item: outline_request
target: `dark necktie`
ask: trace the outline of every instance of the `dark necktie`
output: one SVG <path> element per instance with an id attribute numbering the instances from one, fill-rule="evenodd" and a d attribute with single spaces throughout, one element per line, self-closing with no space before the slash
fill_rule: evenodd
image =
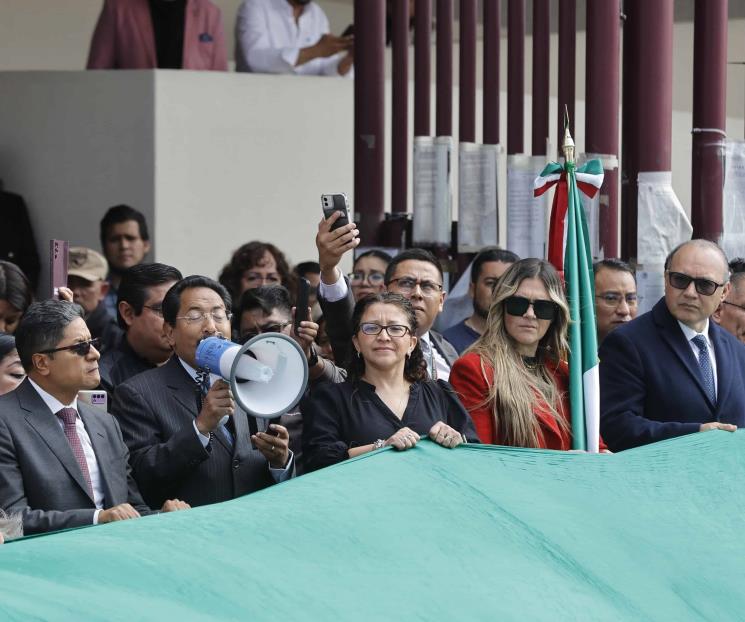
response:
<path id="1" fill-rule="evenodd" d="M 78 435 L 76 428 L 77 411 L 72 408 L 63 408 L 55 414 L 63 421 L 64 427 L 64 433 L 72 449 L 74 456 L 80 467 L 84 479 L 87 485 L 91 498 L 93 498 L 93 490 L 89 471 L 82 444 Z"/>
<path id="2" fill-rule="evenodd" d="M 197 377 L 196 382 L 199 388 L 198 395 L 198 411 L 200 411 L 202 406 L 202 399 L 209 391 L 211 384 L 211 379 L 209 374 L 201 372 Z M 234 438 L 232 433 L 226 424 L 222 424 L 217 427 L 232 449 L 234 442 Z"/>
<path id="3" fill-rule="evenodd" d="M 430 377 L 433 381 L 437 379 L 437 372 L 433 345 L 429 342 L 421 338 L 420 344 L 427 366 Z"/>
<path id="4" fill-rule="evenodd" d="M 699 350 L 698 362 L 702 377 L 704 388 L 712 404 L 716 404 L 716 397 L 713 371 L 709 354 L 707 341 L 703 335 L 697 335 L 691 340 Z"/>

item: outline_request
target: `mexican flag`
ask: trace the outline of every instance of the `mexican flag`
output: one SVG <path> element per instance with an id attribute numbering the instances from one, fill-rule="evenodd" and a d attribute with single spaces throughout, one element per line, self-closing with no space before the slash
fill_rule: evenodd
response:
<path id="1" fill-rule="evenodd" d="M 553 201 L 549 234 L 548 260 L 564 275 L 567 298 L 570 310 L 569 341 L 570 350 L 569 361 L 570 382 L 569 386 L 573 448 L 598 453 L 599 441 L 599 385 L 596 323 L 594 302 L 594 276 L 587 224 L 579 192 L 594 196 L 602 184 L 603 170 L 599 160 L 591 160 L 578 169 L 573 161 L 548 164 L 534 182 L 534 196 L 540 196 L 552 186 L 557 185 Z"/>

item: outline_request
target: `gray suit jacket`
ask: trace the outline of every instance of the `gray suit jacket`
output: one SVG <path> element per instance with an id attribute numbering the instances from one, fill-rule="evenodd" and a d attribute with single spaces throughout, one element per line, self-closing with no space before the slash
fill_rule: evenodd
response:
<path id="1" fill-rule="evenodd" d="M 38 533 L 92 524 L 95 505 L 62 427 L 29 381 L 25 380 L 16 390 L 0 397 L 0 507 L 9 513 L 22 513 L 25 534 Z M 129 503 L 142 514 L 149 514 L 150 510 L 144 503 L 130 472 L 128 461 L 129 455 L 116 420 L 107 413 L 78 401 L 78 411 L 91 440 L 102 478 L 106 508 L 123 503 Z"/>
<path id="2" fill-rule="evenodd" d="M 137 375 L 116 387 L 111 411 L 120 423 L 124 439 L 130 450 L 134 476 L 147 503 L 152 507 L 160 507 L 165 499 L 179 498 L 194 506 L 220 502 L 268 487 L 274 483 L 267 461 L 259 451 L 252 448 L 247 414 L 237 408 L 234 414 L 235 440 L 233 448 L 218 429 L 205 449 L 195 431 L 193 423 L 198 414 L 194 381 L 175 355 L 163 366 Z"/>
<path id="3" fill-rule="evenodd" d="M 347 368 L 351 359 L 353 347 L 351 339 L 352 335 L 352 318 L 355 302 L 348 279 L 344 277 L 347 284 L 347 296 L 338 301 L 331 302 L 323 298 L 319 293 L 318 298 L 326 323 L 326 329 L 334 354 L 337 365 Z M 459 356 L 455 348 L 440 334 L 431 329 L 429 332 L 433 345 L 451 367 Z"/>

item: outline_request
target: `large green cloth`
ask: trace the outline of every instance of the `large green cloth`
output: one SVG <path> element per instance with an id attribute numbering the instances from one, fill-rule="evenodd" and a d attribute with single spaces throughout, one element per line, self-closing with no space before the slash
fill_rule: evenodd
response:
<path id="1" fill-rule="evenodd" d="M 581 454 L 468 445 L 450 451 L 425 441 L 406 453 L 385 449 L 224 504 L 20 540 L 0 547 L 0 620 L 432 620 L 743 620 L 745 616 L 745 434 L 716 431 L 692 435 L 612 455 Z"/>

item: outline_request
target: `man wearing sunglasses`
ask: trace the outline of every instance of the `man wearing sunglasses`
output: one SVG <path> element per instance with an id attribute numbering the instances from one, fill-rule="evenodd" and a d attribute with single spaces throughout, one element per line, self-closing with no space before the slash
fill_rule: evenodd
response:
<path id="1" fill-rule="evenodd" d="M 134 518 L 151 513 L 130 474 L 127 449 L 115 419 L 103 411 L 79 401 L 77 395 L 80 390 L 95 389 L 99 382 L 97 340 L 92 340 L 79 306 L 63 301 L 48 300 L 30 305 L 15 334 L 17 349 L 28 376 L 18 388 L 0 398 L 0 507 L 7 512 L 22 514 L 24 533 L 31 534 Z M 177 500 L 164 500 L 162 511 L 185 509 L 187 505 Z"/>
<path id="2" fill-rule="evenodd" d="M 713 320 L 743 343 L 745 343 L 745 268 L 743 259 L 737 259 L 729 262 L 731 275 L 730 280 L 731 287 L 729 292 L 712 316 Z"/>
<path id="3" fill-rule="evenodd" d="M 665 295 L 649 312 L 611 332 L 602 344 L 599 352 L 600 366 L 601 434 L 611 450 L 618 451 L 690 433 L 717 429 L 732 431 L 745 424 L 745 348 L 733 336 L 709 319 L 730 290 L 729 271 L 725 255 L 717 245 L 707 240 L 693 240 L 677 246 L 669 255 L 665 263 Z"/>
<path id="4" fill-rule="evenodd" d="M 165 295 L 162 305 L 165 335 L 175 354 L 164 365 L 142 373 L 119 385 L 115 391 L 112 412 L 120 422 L 124 439 L 130 450 L 133 473 L 145 500 L 153 508 L 163 499 L 176 495 L 194 506 L 221 502 L 262 489 L 294 476 L 294 460 L 288 445 L 289 434 L 284 426 L 272 424 L 271 430 L 251 435 L 247 414 L 236 406 L 228 384 L 216 376 L 202 377 L 197 370 L 196 349 L 202 339 L 215 336 L 231 337 L 231 298 L 225 287 L 210 278 L 190 275 L 177 283 Z M 227 414 L 227 424 L 221 423 Z"/>

